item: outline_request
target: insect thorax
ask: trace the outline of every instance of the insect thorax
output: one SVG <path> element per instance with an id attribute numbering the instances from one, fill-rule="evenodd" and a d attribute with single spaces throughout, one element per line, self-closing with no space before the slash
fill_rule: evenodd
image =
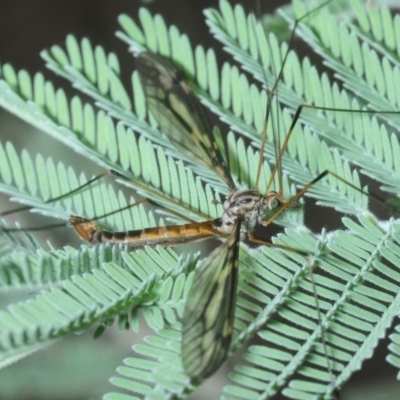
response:
<path id="1" fill-rule="evenodd" d="M 278 193 L 274 192 L 270 192 L 265 196 L 261 195 L 259 192 L 250 190 L 244 190 L 242 191 L 233 191 L 228 197 L 224 203 L 224 211 L 222 218 L 223 229 L 229 234 L 238 218 L 242 218 L 244 222 L 242 226 L 242 231 L 253 230 L 256 225 L 260 223 L 264 218 L 264 214 L 267 209 L 272 210 L 278 208 L 281 204 Z"/>

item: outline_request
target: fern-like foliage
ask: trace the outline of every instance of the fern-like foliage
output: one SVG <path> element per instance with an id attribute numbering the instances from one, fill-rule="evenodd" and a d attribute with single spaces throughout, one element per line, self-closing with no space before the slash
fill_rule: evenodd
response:
<path id="1" fill-rule="evenodd" d="M 340 388 L 373 352 L 380 338 L 384 336 L 399 308 L 400 223 L 396 219 L 380 222 L 368 210 L 368 196 L 330 175 L 305 193 L 324 205 L 352 215 L 343 219 L 344 228 L 331 233 L 311 234 L 303 224 L 302 211 L 285 213 L 279 221 L 287 230 L 273 240 L 311 255 L 307 257 L 266 247 L 252 251 L 241 248 L 239 294 L 236 307 L 235 329 L 231 355 L 257 333 L 261 341 L 246 348 L 223 390 L 223 398 L 271 398 L 278 392 L 295 399 L 330 398 L 333 388 L 320 338 L 323 329 L 334 377 L 333 387 Z M 125 392 L 104 395 L 108 399 L 184 397 L 196 389 L 183 370 L 180 359 L 180 320 L 197 258 L 192 256 L 178 257 L 173 250 L 148 248 L 130 253 L 127 248 L 103 246 L 43 250 L 28 233 L 2 231 L 0 245 L 0 291 L 29 288 L 41 291 L 34 299 L 11 305 L 0 313 L 0 360 L 2 367 L 66 335 L 98 324 L 98 334 L 116 319 L 122 329 L 129 325 L 138 331 L 140 312 L 154 332 L 124 360 L 111 382 Z M 82 96 L 68 97 L 41 74 L 31 76 L 25 71 L 16 71 L 9 65 L 1 66 L 0 105 L 105 169 L 113 169 L 128 177 L 138 193 L 166 207 L 161 218 L 139 206 L 108 216 L 104 223 L 117 230 L 142 228 L 173 222 L 186 222 L 170 210 L 195 220 L 221 216 L 221 201 L 228 190 L 215 174 L 185 158 L 166 139 L 147 110 L 137 73 L 133 72 L 130 86 L 121 81 L 121 67 L 116 54 L 69 35 L 64 46 L 54 46 L 42 54 L 48 68 L 69 81 Z M 139 10 L 139 24 L 125 14 L 120 17 L 121 31 L 116 34 L 132 49 L 147 49 L 171 58 L 185 69 L 199 98 L 231 129 L 225 141 L 215 132 L 238 188 L 254 188 L 268 92 L 272 88 L 288 48 L 239 5 L 233 7 L 225 0 L 221 0 L 219 9 L 205 10 L 206 25 L 234 60 L 219 67 L 213 49 L 192 48 L 188 37 L 144 9 Z M 323 59 L 342 84 L 320 75 L 309 59 L 301 60 L 290 50 L 275 96 L 281 104 L 274 104 L 268 131 L 284 139 L 298 105 L 305 103 L 340 109 L 400 111 L 398 94 L 399 52 L 394 32 L 399 32 L 399 21 L 385 9 L 368 9 L 355 1 L 352 10 L 340 14 L 329 7 L 321 8 L 301 23 L 297 31 Z M 400 153 L 398 130 L 400 114 L 353 113 L 304 109 L 283 156 L 283 190 L 287 198 L 328 168 L 353 185 L 360 188 L 360 173 L 379 181 L 382 189 L 397 197 L 400 192 Z M 0 190 L 36 212 L 66 221 L 71 213 L 90 218 L 106 214 L 135 202 L 104 182 L 55 202 L 46 202 L 87 182 L 87 177 L 43 155 L 31 155 L 24 149 L 19 153 L 11 143 L 0 143 Z M 259 190 L 265 191 L 275 157 L 271 139 L 267 146 Z M 281 15 L 290 23 L 310 10 L 308 2 L 298 1 Z M 399 368 L 398 333 L 392 335 L 388 361 Z M 322 315 L 319 322 L 309 271 L 312 266 Z M 333 2 L 339 12 L 343 11 L 338 2 Z"/>

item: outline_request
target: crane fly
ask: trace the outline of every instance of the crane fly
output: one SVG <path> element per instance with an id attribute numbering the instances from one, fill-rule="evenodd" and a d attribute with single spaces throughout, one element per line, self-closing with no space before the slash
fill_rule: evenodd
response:
<path id="1" fill-rule="evenodd" d="M 297 198 L 285 200 L 280 192 L 270 191 L 265 196 L 254 190 L 239 190 L 235 185 L 213 135 L 211 125 L 198 99 L 192 91 L 183 72 L 173 65 L 168 59 L 149 52 L 141 52 L 137 59 L 137 68 L 146 97 L 149 110 L 171 142 L 184 154 L 216 172 L 228 187 L 228 194 L 223 206 L 223 216 L 212 220 L 123 232 L 110 232 L 102 230 L 91 220 L 71 215 L 70 221 L 80 237 L 89 242 L 108 242 L 125 244 L 133 248 L 160 245 L 172 246 L 217 237 L 226 238 L 225 242 L 208 255 L 196 270 L 192 288 L 189 294 L 183 317 L 182 360 L 186 372 L 191 378 L 201 380 L 213 374 L 220 366 L 227 356 L 232 336 L 238 277 L 238 257 L 240 241 L 247 236 L 252 242 L 261 243 L 251 235 L 255 227 L 265 222 L 265 212 L 295 206 Z"/>
<path id="2" fill-rule="evenodd" d="M 264 195 L 256 190 L 240 190 L 236 186 L 212 132 L 212 125 L 199 100 L 193 92 L 183 71 L 179 69 L 169 60 L 157 54 L 148 52 L 139 52 L 136 64 L 149 111 L 171 143 L 189 160 L 193 160 L 215 172 L 227 186 L 228 190 L 221 217 L 215 219 L 184 224 L 117 232 L 102 230 L 92 220 L 72 215 L 70 221 L 79 236 L 87 242 L 96 243 L 115 243 L 127 245 L 132 248 L 161 245 L 172 246 L 199 241 L 211 238 L 222 238 L 226 240 L 205 258 L 196 270 L 192 286 L 185 307 L 182 322 L 182 337 L 181 348 L 183 365 L 186 373 L 195 381 L 200 381 L 212 375 L 221 365 L 227 357 L 232 337 L 238 278 L 238 259 L 240 242 L 246 238 L 252 243 L 268 245 L 272 244 L 253 236 L 254 229 L 258 226 L 268 226 L 285 209 L 296 207 L 298 199 L 313 185 L 329 173 L 326 170 L 306 185 L 293 198 L 285 199 L 282 192 L 281 169 L 281 158 L 292 130 L 291 127 L 282 148 L 274 139 L 276 165 L 272 173 Z M 278 174 L 279 192 L 269 190 L 276 174 Z M 263 159 L 261 154 L 258 166 L 256 185 L 257 189 Z M 284 246 L 273 245 L 279 247 L 305 255 L 302 251 Z"/>
<path id="3" fill-rule="evenodd" d="M 214 171 L 227 187 L 227 196 L 223 206 L 223 212 L 219 218 L 198 222 L 191 221 L 185 224 L 164 226 L 124 232 L 110 232 L 99 228 L 93 220 L 75 216 L 70 217 L 71 224 L 82 239 L 93 243 L 100 242 L 123 243 L 133 248 L 158 245 L 171 246 L 214 238 L 220 238 L 225 241 L 204 259 L 196 270 L 192 288 L 187 299 L 182 322 L 183 327 L 182 356 L 186 373 L 195 380 L 201 380 L 213 374 L 226 359 L 231 344 L 238 278 L 238 258 L 240 242 L 245 239 L 258 244 L 271 244 L 253 237 L 253 230 L 259 225 L 268 225 L 275 220 L 279 213 L 296 205 L 297 201 L 308 188 L 326 175 L 328 170 L 319 175 L 293 197 L 286 199 L 282 193 L 282 185 L 279 181 L 279 191 L 275 192 L 268 189 L 265 194 L 258 193 L 256 184 L 254 190 L 242 190 L 237 188 L 212 132 L 212 127 L 202 106 L 187 82 L 185 74 L 167 59 L 155 54 L 143 52 L 138 56 L 137 65 L 142 85 L 144 89 L 149 110 L 173 145 L 187 158 Z M 275 144 L 276 166 L 267 186 L 269 189 L 276 173 L 281 178 L 281 158 L 287 144 L 286 140 L 281 147 Z M 263 146 L 260 151 L 259 171 L 262 164 Z M 289 248 L 289 250 L 302 254 L 300 250 Z M 292 127 L 288 129 L 287 140 L 290 136 Z M 281 77 L 282 69 L 278 75 L 277 83 Z M 328 111 L 334 109 L 324 108 Z"/>
<path id="4" fill-rule="evenodd" d="M 308 189 L 306 188 L 291 199 L 284 199 L 281 188 L 279 192 L 269 191 L 264 195 L 255 190 L 241 190 L 237 188 L 222 155 L 212 131 L 212 126 L 202 106 L 190 87 L 183 72 L 167 59 L 149 52 L 142 52 L 137 59 L 137 67 L 150 112 L 170 141 L 182 154 L 215 172 L 227 186 L 227 196 L 223 206 L 223 214 L 218 218 L 211 220 L 122 232 L 111 232 L 100 229 L 93 220 L 75 216 L 70 216 L 70 222 L 79 236 L 87 242 L 96 243 L 104 242 L 125 244 L 132 248 L 161 245 L 172 246 L 213 238 L 224 238 L 224 242 L 206 257 L 195 271 L 194 282 L 185 306 L 183 318 L 182 359 L 186 373 L 194 380 L 202 380 L 213 374 L 227 358 L 232 336 L 238 277 L 238 258 L 240 242 L 246 238 L 257 244 L 272 245 L 253 236 L 254 228 L 259 225 L 270 225 L 278 211 L 296 207 L 298 198 Z M 270 179 L 271 184 L 276 172 L 281 173 L 279 165 Z M 63 195 L 47 202 L 53 202 L 66 196 Z M 83 188 L 85 184 L 67 195 Z M 322 178 L 322 174 L 310 184 Z M 273 245 L 285 249 L 285 246 Z M 263 164 L 261 156 L 259 165 Z M 30 208 L 25 206 L 19 210 Z"/>
<path id="5" fill-rule="evenodd" d="M 259 225 L 268 225 L 285 209 L 295 207 L 299 198 L 312 185 L 324 177 L 328 172 L 323 172 L 290 199 L 285 199 L 282 193 L 282 183 L 280 179 L 278 192 L 268 190 L 276 173 L 281 177 L 281 159 L 286 143 L 281 147 L 275 143 L 276 167 L 271 176 L 264 195 L 255 190 L 240 190 L 236 186 L 212 132 L 212 126 L 199 100 L 194 94 L 186 80 L 185 74 L 167 59 L 153 53 L 143 52 L 137 57 L 137 67 L 150 112 L 170 141 L 182 154 L 215 172 L 227 186 L 227 197 L 223 205 L 223 214 L 218 218 L 211 220 L 122 232 L 111 232 L 100 229 L 93 220 L 75 216 L 70 216 L 70 221 L 79 236 L 86 241 L 94 243 L 105 242 L 126 244 L 133 248 L 158 245 L 171 246 L 213 238 L 224 238 L 224 242 L 206 257 L 196 270 L 192 287 L 190 291 L 183 315 L 182 360 L 186 372 L 193 380 L 202 380 L 213 374 L 227 358 L 232 336 L 238 277 L 238 258 L 240 242 L 245 239 L 258 244 L 272 244 L 253 237 L 254 228 Z M 257 182 L 258 183 L 262 156 L 259 161 Z M 273 246 L 295 251 L 284 246 Z"/>
<path id="6" fill-rule="evenodd" d="M 187 374 L 194 380 L 202 380 L 213 374 L 227 357 L 232 337 L 238 277 L 238 258 L 240 241 L 247 239 L 252 242 L 262 244 L 270 244 L 253 237 L 254 228 L 259 225 L 269 225 L 283 210 L 296 206 L 298 200 L 310 187 L 329 173 L 341 180 L 340 176 L 330 171 L 325 171 L 316 177 L 293 197 L 288 199 L 284 198 L 280 183 L 279 192 L 267 191 L 264 195 L 255 190 L 241 190 L 236 187 L 212 131 L 212 127 L 203 108 L 187 82 L 184 73 L 167 59 L 153 53 L 141 52 L 137 60 L 137 67 L 149 110 L 172 144 L 187 158 L 214 171 L 227 186 L 227 198 L 223 205 L 223 212 L 220 217 L 212 220 L 123 232 L 112 232 L 101 230 L 92 220 L 71 216 L 71 222 L 78 234 L 86 241 L 120 243 L 135 247 L 162 245 L 171 246 L 208 239 L 213 237 L 225 239 L 224 243 L 206 257 L 196 270 L 192 287 L 188 296 L 182 321 L 183 336 L 181 346 L 183 364 Z M 270 187 L 275 173 L 281 174 L 281 158 L 302 107 L 301 105 L 282 146 L 275 146 L 276 166 L 266 188 Z M 332 375 L 327 358 L 329 374 L 333 388 Z M 300 253 L 297 249 L 287 249 Z M 326 111 L 334 110 L 320 107 Z M 347 110 L 334 109 L 338 111 L 351 111 Z M 259 153 L 263 154 L 263 147 Z"/>

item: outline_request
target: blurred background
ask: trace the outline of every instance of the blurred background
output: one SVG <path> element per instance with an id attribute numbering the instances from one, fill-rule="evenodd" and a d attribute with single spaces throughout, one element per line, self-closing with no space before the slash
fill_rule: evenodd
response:
<path id="1" fill-rule="evenodd" d="M 68 84 L 45 69 L 44 64 L 39 54 L 41 50 L 46 49 L 55 44 L 63 45 L 67 34 L 73 33 L 77 38 L 88 37 L 93 44 L 101 44 L 106 49 L 117 53 L 128 80 L 134 65 L 133 57 L 128 53 L 126 46 L 113 35 L 119 27 L 117 20 L 119 14 L 126 13 L 135 18 L 140 7 L 145 6 L 153 13 L 160 13 L 169 24 L 176 24 L 181 31 L 187 33 L 192 43 L 215 48 L 221 48 L 207 31 L 202 12 L 204 8 L 218 6 L 218 0 L 156 0 L 152 1 L 126 0 L 84 0 L 68 2 L 49 0 L 0 0 L 0 64 L 9 63 L 16 69 L 26 69 L 31 75 L 40 70 L 58 86 L 64 87 L 68 93 L 73 93 Z M 101 339 L 92 341 L 93 330 L 59 341 L 51 347 L 0 371 L 0 400 L 67 399 L 99 399 L 103 393 L 114 389 L 107 381 L 124 357 L 131 355 L 131 346 L 141 339 L 132 332 L 120 332 L 113 328 L 107 330 Z M 74 166 L 75 170 L 83 170 L 88 176 L 100 172 L 97 167 L 0 108 L 0 137 L 2 141 L 10 140 L 20 148 L 27 148 L 32 155 L 39 151 L 47 156 L 66 161 Z M 396 371 L 385 362 L 386 344 L 382 342 L 374 358 L 366 362 L 361 373 L 357 373 L 344 388 L 341 395 L 341 399 L 399 399 L 400 385 L 395 383 Z M 224 366 L 221 372 L 203 384 L 201 390 L 192 395 L 192 399 L 217 398 L 221 387 L 226 381 L 226 370 Z M 80 243 L 71 229 L 52 232 L 52 241 L 55 246 L 69 244 L 76 245 Z M 262 12 L 268 14 L 288 1 L 262 1 Z M 0 200 L 0 212 L 14 207 L 2 194 Z M 337 227 L 338 215 L 333 215 L 330 222 L 324 215 L 324 223 L 331 228 Z M 0 294 L 0 308 L 17 297 Z M 296 52 L 312 54 L 303 43 L 296 42 Z M 242 0 L 248 10 L 257 8 L 254 0 Z M 28 223 L 38 226 L 46 224 L 40 217 Z M 23 225 L 23 217 L 17 217 Z M 315 220 L 322 220 L 316 215 Z"/>

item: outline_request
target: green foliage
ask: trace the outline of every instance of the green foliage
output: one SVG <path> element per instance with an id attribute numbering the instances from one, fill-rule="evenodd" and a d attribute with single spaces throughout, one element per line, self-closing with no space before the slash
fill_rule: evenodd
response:
<path id="1" fill-rule="evenodd" d="M 379 221 L 368 210 L 368 196 L 329 175 L 305 193 L 317 199 L 318 203 L 352 215 L 343 219 L 344 229 L 315 236 L 304 227 L 301 211 L 287 212 L 279 220 L 287 229 L 273 241 L 306 252 L 310 257 L 265 247 L 252 252 L 244 246 L 241 250 L 240 279 L 232 354 L 256 334 L 263 340 L 245 349 L 243 357 L 229 377 L 232 382 L 223 388 L 223 398 L 272 398 L 278 391 L 297 399 L 330 397 L 332 388 L 321 343 L 321 331 L 308 269 L 313 267 L 321 311 L 321 320 L 335 377 L 334 386 L 340 388 L 371 354 L 399 311 L 400 224 L 397 220 Z M 126 248 L 103 246 L 43 250 L 27 233 L 2 233 L 0 239 L 0 291 L 30 288 L 42 292 L 33 298 L 11 305 L 0 313 L 0 360 L 2 367 L 72 332 L 79 332 L 96 323 L 99 334 L 117 318 L 121 328 L 140 329 L 139 313 L 154 332 L 134 347 L 135 354 L 125 359 L 112 383 L 132 394 L 108 393 L 106 399 L 161 398 L 186 395 L 197 388 L 185 375 L 180 362 L 180 318 L 190 285 L 196 257 L 179 257 L 171 250 L 148 248 L 130 253 Z M 131 87 L 121 80 L 121 68 L 117 55 L 69 35 L 64 46 L 54 46 L 42 54 L 48 68 L 66 79 L 85 96 L 69 97 L 39 73 L 32 77 L 25 71 L 15 71 L 9 64 L 1 67 L 0 105 L 105 169 L 113 169 L 128 177 L 138 193 L 196 221 L 220 216 L 226 188 L 214 173 L 184 157 L 164 138 L 146 109 L 143 92 L 136 72 L 132 72 Z M 127 15 L 120 16 L 121 31 L 117 35 L 134 50 L 145 48 L 170 57 L 186 70 L 201 101 L 231 128 L 226 141 L 220 141 L 238 187 L 254 188 L 267 99 L 288 48 L 272 34 L 264 35 L 264 27 L 238 7 L 221 0 L 219 10 L 205 10 L 206 21 L 213 35 L 237 61 L 218 66 L 216 52 L 199 46 L 193 49 L 187 36 L 181 34 L 176 27 L 167 27 L 160 16 L 153 17 L 145 8 L 139 12 L 140 27 Z M 269 136 L 259 189 L 264 192 L 276 157 L 271 136 L 285 137 L 298 106 L 304 103 L 344 109 L 399 110 L 398 92 L 393 83 L 398 81 L 399 59 L 395 33 L 400 23 L 385 9 L 368 10 L 355 1 L 354 10 L 341 14 L 325 6 L 301 22 L 297 32 L 323 59 L 340 81 L 331 82 L 326 74 L 320 75 L 309 59 L 301 60 L 290 50 L 275 96 L 281 104 L 273 104 L 269 126 Z M 301 114 L 283 157 L 283 190 L 287 198 L 328 168 L 360 188 L 360 172 L 378 181 L 382 189 L 397 197 L 400 192 L 400 154 L 398 130 L 400 114 L 351 113 L 305 108 Z M 88 181 L 82 173 L 79 178 L 72 168 L 40 155 L 31 156 L 25 149 L 20 153 L 9 143 L 0 143 L 0 190 L 36 212 L 66 221 L 71 213 L 90 218 L 112 212 L 135 201 L 103 183 L 55 202 L 45 202 Z M 136 229 L 185 220 L 163 209 L 163 220 L 139 206 L 108 217 L 104 222 L 116 229 Z M 393 334 L 388 361 L 399 368 L 398 334 Z M 291 11 L 275 21 L 303 16 L 308 9 L 299 0 Z"/>

